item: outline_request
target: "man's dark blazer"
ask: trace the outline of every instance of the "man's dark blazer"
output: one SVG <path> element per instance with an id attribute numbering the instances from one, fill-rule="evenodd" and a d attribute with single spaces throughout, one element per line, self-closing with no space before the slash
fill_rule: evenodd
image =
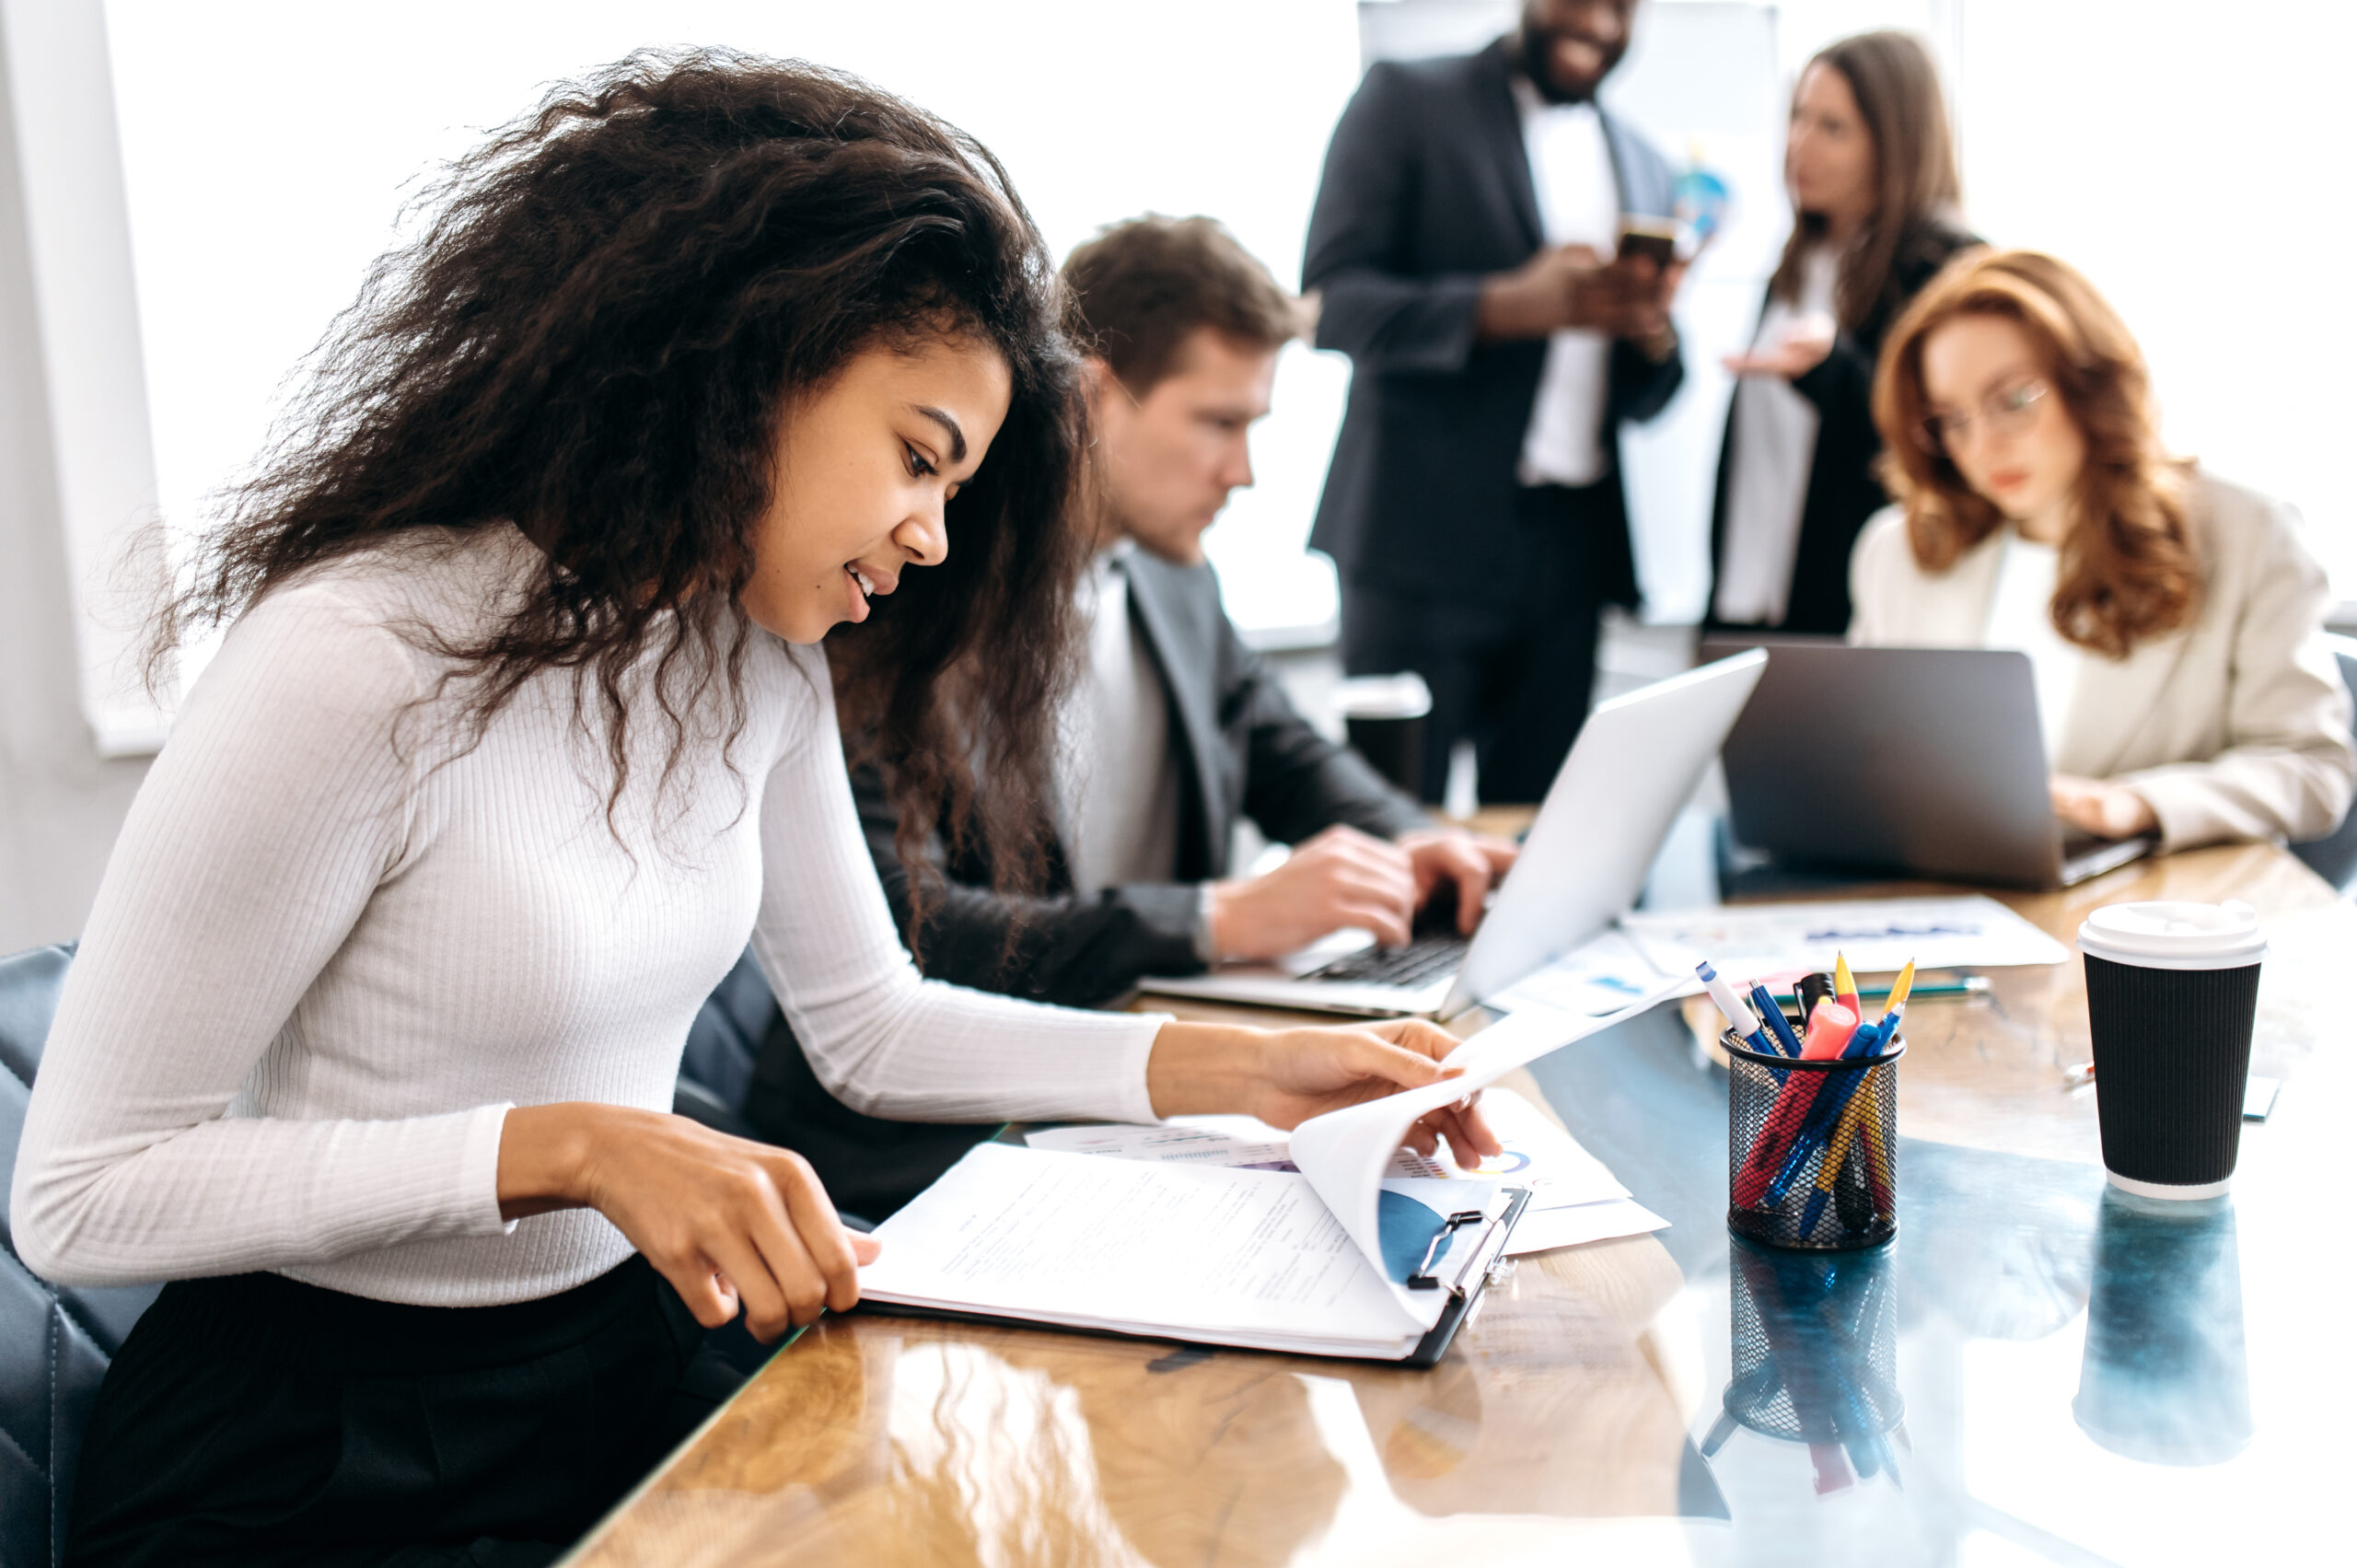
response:
<path id="1" fill-rule="evenodd" d="M 1228 875 L 1228 849 L 1238 817 L 1249 818 L 1272 842 L 1295 842 L 1339 823 L 1387 838 L 1430 825 L 1430 818 L 1354 753 L 1319 736 L 1297 713 L 1262 661 L 1245 646 L 1224 611 L 1212 569 L 1174 565 L 1136 549 L 1126 556 L 1129 611 L 1167 696 L 1171 760 L 1181 776 L 1176 879 L 1077 895 L 1061 854 L 1051 856 L 1044 895 L 1017 900 L 993 892 L 987 845 L 943 860 L 946 889 L 936 889 L 919 936 L 923 968 L 931 978 L 1066 1005 L 1101 1005 L 1149 974 L 1183 975 L 1202 969 L 1194 943 L 1201 882 Z M 757 1061 L 746 1117 L 761 1134 L 809 1157 L 840 1208 L 877 1220 L 912 1196 L 992 1129 L 900 1123 L 857 1114 L 825 1092 L 781 1016 L 769 1029 Z M 879 775 L 863 770 L 853 782 L 868 844 L 895 917 L 906 928 L 910 877 L 895 848 L 897 820 Z"/>
<path id="2" fill-rule="evenodd" d="M 1867 520 L 1891 500 L 1875 470 L 1883 447 L 1871 413 L 1872 389 L 1883 341 L 1905 307 L 1957 252 L 1982 241 L 1943 222 L 1916 225 L 1902 239 L 1882 296 L 1855 330 L 1840 332 L 1827 358 L 1790 384 L 1813 404 L 1820 419 L 1812 452 L 1786 614 L 1777 630 L 1798 633 L 1846 634 L 1852 617 L 1848 567 L 1856 539 Z M 1731 401 L 1720 455 L 1712 523 L 1713 596 L 1708 623 L 1716 627 L 1714 599 L 1718 563 L 1722 563 L 1737 404 Z"/>
<path id="3" fill-rule="evenodd" d="M 1476 343 L 1476 313 L 1484 279 L 1525 263 L 1545 242 L 1515 98 L 1509 40 L 1467 57 L 1372 64 L 1335 130 L 1308 230 L 1302 285 L 1320 295 L 1317 344 L 1348 353 L 1355 366 L 1349 399 L 1309 543 L 1334 558 L 1344 580 L 1441 602 L 1488 601 L 1515 557 L 1518 463 L 1546 354 L 1544 340 Z M 1659 413 L 1684 378 L 1678 354 L 1656 363 L 1631 343 L 1615 341 L 1610 356 L 1606 431 Z M 1664 158 L 1608 113 L 1602 117 L 1625 213 L 1660 217 L 1671 212 L 1673 176 Z M 1636 584 L 1622 502 L 1620 525 L 1601 543 L 1609 569 L 1598 600 L 1634 603 Z M 1606 494 L 1620 500 L 1617 466 Z"/>

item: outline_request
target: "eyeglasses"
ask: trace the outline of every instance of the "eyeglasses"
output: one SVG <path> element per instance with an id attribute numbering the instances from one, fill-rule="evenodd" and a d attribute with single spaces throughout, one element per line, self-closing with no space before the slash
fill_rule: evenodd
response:
<path id="1" fill-rule="evenodd" d="M 2002 388 L 1983 399 L 1977 414 L 1933 414 L 1922 420 L 1917 439 L 1926 451 L 1952 450 L 1968 438 L 1976 422 L 1985 420 L 1988 430 L 2003 435 L 2019 435 L 2036 423 L 2040 404 L 2050 390 L 2042 380 L 2028 379 Z"/>

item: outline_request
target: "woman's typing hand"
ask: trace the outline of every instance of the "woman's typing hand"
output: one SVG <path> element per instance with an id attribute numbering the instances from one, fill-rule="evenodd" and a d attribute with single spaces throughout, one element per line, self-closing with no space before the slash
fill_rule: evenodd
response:
<path id="1" fill-rule="evenodd" d="M 2065 822 L 2101 838 L 2124 839 L 2152 831 L 2158 826 L 2154 810 L 2142 796 L 2128 786 L 2058 772 L 2049 779 L 2049 794 L 2054 814 Z"/>

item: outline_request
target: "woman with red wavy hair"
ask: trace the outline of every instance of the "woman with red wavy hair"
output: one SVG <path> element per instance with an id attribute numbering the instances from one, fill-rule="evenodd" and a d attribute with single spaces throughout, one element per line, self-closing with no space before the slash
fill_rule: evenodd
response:
<path id="1" fill-rule="evenodd" d="M 1893 330 L 1877 373 L 1874 412 L 1887 448 L 1886 477 L 1898 501 L 1867 526 L 1851 563 L 1853 644 L 2013 647 L 2030 656 L 2050 765 L 2053 807 L 2067 823 L 2108 838 L 2155 832 L 2166 850 L 2221 841 L 2317 837 L 2334 830 L 2357 787 L 2349 695 L 2323 632 L 2330 593 L 2292 509 L 2170 456 L 2161 443 L 2142 355 L 2122 321 L 2083 274 L 2046 254 L 2014 250 L 1964 256 L 1929 285 Z"/>

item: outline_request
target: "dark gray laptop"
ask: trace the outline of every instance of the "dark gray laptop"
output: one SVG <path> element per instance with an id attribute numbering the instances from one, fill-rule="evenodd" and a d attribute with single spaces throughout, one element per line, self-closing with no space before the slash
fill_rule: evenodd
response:
<path id="1" fill-rule="evenodd" d="M 1737 842 L 1788 864 L 2042 889 L 2071 885 L 2149 854 L 2154 840 L 2104 841 L 2067 829 L 2051 812 L 2048 765 L 2028 657 L 2012 650 L 1852 647 L 1831 639 L 1713 636 L 1702 642 L 1705 660 L 1755 645 L 1769 649 L 1769 668 L 1724 745 L 1732 833 Z"/>

